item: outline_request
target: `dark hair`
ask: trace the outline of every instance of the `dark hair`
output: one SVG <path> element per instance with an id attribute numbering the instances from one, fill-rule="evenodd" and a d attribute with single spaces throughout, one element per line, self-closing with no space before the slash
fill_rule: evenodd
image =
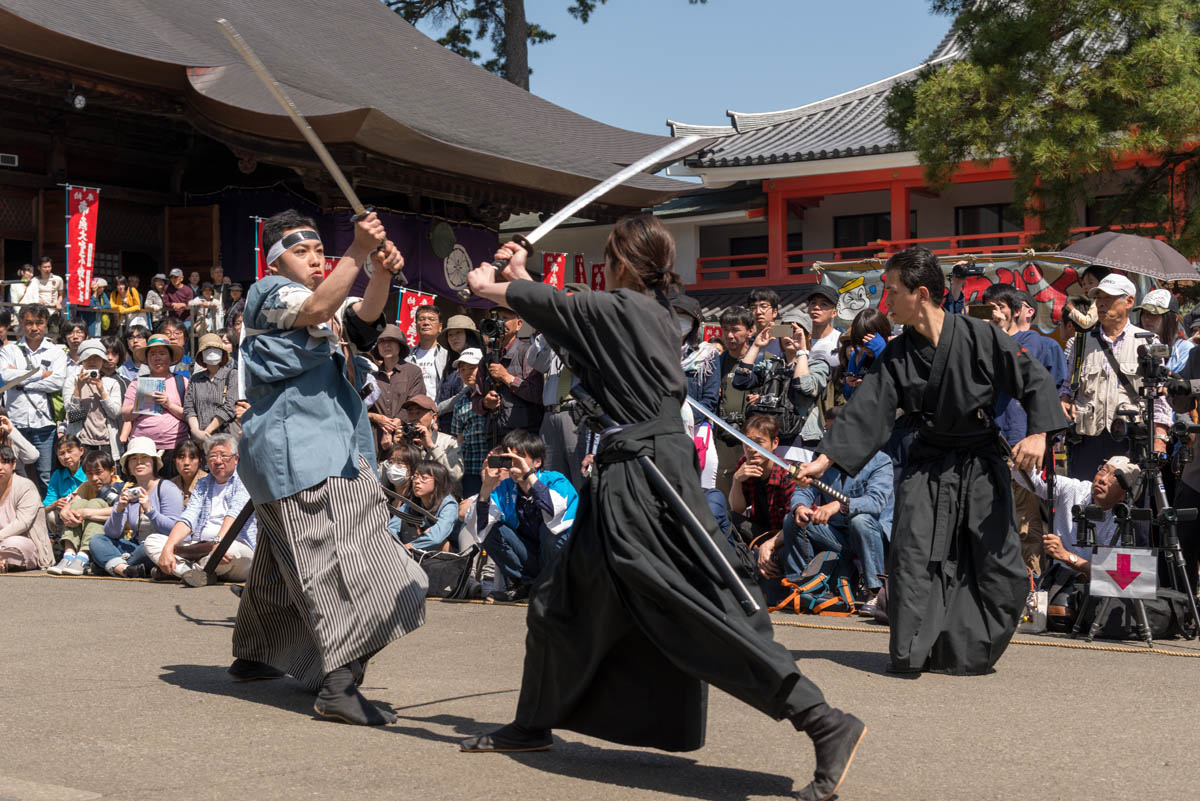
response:
<path id="1" fill-rule="evenodd" d="M 204 454 L 200 447 L 191 439 L 186 439 L 173 449 L 173 456 L 177 459 L 182 456 L 190 455 L 194 457 L 199 461 L 203 462 Z"/>
<path id="2" fill-rule="evenodd" d="M 857 347 L 871 333 L 876 333 L 886 339 L 890 334 L 891 326 L 885 315 L 876 308 L 868 307 L 857 313 L 851 324 L 849 334 L 852 343 Z"/>
<path id="3" fill-rule="evenodd" d="M 399 461 L 404 463 L 409 466 L 411 475 L 416 465 L 423 460 L 422 452 L 409 441 L 402 441 L 395 444 L 389 454 L 389 461 L 394 461 L 391 457 L 395 456 L 399 453 Z"/>
<path id="4" fill-rule="evenodd" d="M 316 228 L 316 222 L 311 218 L 301 214 L 292 208 L 265 219 L 260 246 L 264 251 L 268 250 L 281 239 L 286 231 L 301 228 Z"/>
<path id="5" fill-rule="evenodd" d="M 420 459 L 412 469 L 411 476 L 422 475 L 434 478 L 433 501 L 434 506 L 425 508 L 435 508 L 440 505 L 447 495 L 451 495 L 452 481 L 449 472 L 445 466 L 437 461 L 429 459 Z M 412 496 L 417 502 L 424 506 L 414 489 Z"/>
<path id="6" fill-rule="evenodd" d="M 47 307 L 39 303 L 35 303 L 21 306 L 21 320 L 31 316 L 36 319 L 45 320 L 48 318 L 49 314 Z"/>
<path id="7" fill-rule="evenodd" d="M 103 336 L 100 341 L 107 351 L 115 352 L 119 358 L 119 364 L 123 364 L 128 358 L 128 353 L 122 341 L 118 336 Z"/>
<path id="8" fill-rule="evenodd" d="M 128 341 L 134 337 L 140 337 L 147 340 L 151 332 L 146 326 L 134 324 L 128 327 L 124 333 L 122 341 L 128 351 Z"/>
<path id="9" fill-rule="evenodd" d="M 673 269 L 675 258 L 675 241 L 662 222 L 649 213 L 625 216 L 615 224 L 607 239 L 604 250 L 605 260 L 614 273 L 623 267 L 635 289 L 667 293 L 674 289 L 682 289 L 682 281 Z"/>
<path id="10" fill-rule="evenodd" d="M 15 452 L 11 447 L 5 445 L 0 447 L 0 462 L 7 464 L 16 462 L 17 458 Z"/>
<path id="11" fill-rule="evenodd" d="M 930 250 L 917 246 L 908 248 L 892 255 L 887 261 L 884 267 L 884 271 L 898 271 L 901 284 L 910 292 L 915 292 L 924 285 L 929 291 L 931 302 L 940 305 L 945 294 L 945 277 L 937 258 Z"/>
<path id="12" fill-rule="evenodd" d="M 722 312 L 719 320 L 720 326 L 724 329 L 738 325 L 749 329 L 753 328 L 754 322 L 752 313 L 746 307 L 740 306 L 733 306 Z"/>
<path id="13" fill-rule="evenodd" d="M 997 283 L 989 285 L 982 296 L 983 303 L 996 303 L 1006 306 L 1014 317 L 1019 312 L 1022 301 L 1015 288 L 1008 284 Z"/>
<path id="14" fill-rule="evenodd" d="M 514 429 L 504 436 L 502 444 L 506 450 L 525 455 L 529 460 L 538 460 L 545 462 L 546 448 L 544 440 L 540 435 L 521 429 Z"/>
<path id="15" fill-rule="evenodd" d="M 114 279 L 114 286 L 125 284 L 128 288 L 129 282 L 127 276 L 123 275 L 117 275 Z"/>
<path id="16" fill-rule="evenodd" d="M 53 265 L 53 261 L 51 257 L 47 256 L 42 256 L 38 262 L 39 268 L 43 264 L 49 264 Z"/>
<path id="17" fill-rule="evenodd" d="M 0 326 L 7 328 L 11 327 L 13 323 L 13 317 L 12 312 L 7 309 L 0 309 Z M 1 346 L 4 343 L 0 343 Z"/>
<path id="18" fill-rule="evenodd" d="M 88 325 L 80 318 L 76 317 L 69 320 L 61 325 L 59 335 L 60 339 L 65 343 L 67 335 L 78 329 L 84 333 L 85 338 L 89 336 Z"/>
<path id="19" fill-rule="evenodd" d="M 756 287 L 749 292 L 748 299 L 748 306 L 752 306 L 759 302 L 764 301 L 769 303 L 773 309 L 777 311 L 780 303 L 780 299 L 778 293 L 771 289 L 767 288 Z"/>
<path id="20" fill-rule="evenodd" d="M 1089 265 L 1079 276 L 1080 279 L 1087 276 L 1092 276 L 1099 282 L 1113 272 L 1110 268 L 1100 265 Z"/>
<path id="21" fill-rule="evenodd" d="M 158 333 L 165 333 L 168 328 L 172 328 L 186 333 L 187 327 L 183 321 L 178 317 L 173 315 L 167 317 L 159 326 Z"/>
<path id="22" fill-rule="evenodd" d="M 201 291 L 206 289 L 210 290 L 214 290 L 214 284 L 208 281 L 206 281 L 201 283 L 200 287 Z"/>
<path id="23" fill-rule="evenodd" d="M 65 446 L 82 449 L 83 447 L 80 441 L 76 436 L 70 435 L 63 435 L 55 444 L 55 451 Z"/>
<path id="24" fill-rule="evenodd" d="M 742 429 L 743 433 L 748 434 L 752 431 L 758 431 L 766 435 L 768 439 L 778 439 L 780 433 L 779 420 L 773 415 L 760 414 L 749 417 L 743 425 Z"/>
<path id="25" fill-rule="evenodd" d="M 31 272 L 35 272 L 35 268 L 33 264 L 25 263 L 19 268 L 19 272 L 27 271 Z"/>
<path id="26" fill-rule="evenodd" d="M 81 466 L 85 474 L 97 469 L 115 470 L 115 462 L 110 453 L 105 450 L 92 450 L 87 452 L 83 458 Z"/>
<path id="27" fill-rule="evenodd" d="M 413 320 L 423 313 L 427 314 L 432 313 L 436 314 L 440 323 L 444 321 L 444 316 L 442 310 L 434 304 L 427 304 L 418 307 L 414 313 Z"/>

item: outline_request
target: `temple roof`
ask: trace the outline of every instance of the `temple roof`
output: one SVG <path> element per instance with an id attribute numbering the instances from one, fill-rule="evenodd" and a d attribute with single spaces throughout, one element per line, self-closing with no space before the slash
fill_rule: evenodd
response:
<path id="1" fill-rule="evenodd" d="M 268 91 L 229 45 L 215 19 L 228 18 L 271 70 L 325 143 L 352 143 L 392 159 L 448 173 L 572 197 L 666 143 L 669 138 L 630 131 L 603 124 L 539 98 L 439 46 L 377 0 L 203 0 L 0 0 L 0 49 L 135 84 L 182 94 L 191 110 L 215 124 L 240 133 L 292 142 L 302 139 Z M 648 207 L 694 187 L 689 184 L 645 173 L 613 191 L 604 202 L 631 207 Z"/>
<path id="2" fill-rule="evenodd" d="M 674 136 L 696 135 L 719 138 L 684 161 L 687 167 L 712 168 L 760 165 L 878 154 L 899 150 L 897 138 L 885 123 L 887 95 L 895 84 L 913 79 L 924 67 L 959 58 L 963 52 L 952 30 L 943 39 L 931 55 L 919 66 L 841 94 L 791 109 L 759 113 L 726 112 L 732 122 L 731 126 L 704 126 L 667 121 Z"/>

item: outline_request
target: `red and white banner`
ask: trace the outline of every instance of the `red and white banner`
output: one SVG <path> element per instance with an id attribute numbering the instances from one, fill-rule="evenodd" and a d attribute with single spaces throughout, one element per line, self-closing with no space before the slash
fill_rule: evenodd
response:
<path id="1" fill-rule="evenodd" d="M 605 289 L 604 264 L 592 264 L 592 270 L 591 287 L 593 290 L 600 291 Z"/>
<path id="2" fill-rule="evenodd" d="M 566 253 L 548 253 L 543 254 L 542 282 L 561 290 L 565 286 Z"/>
<path id="3" fill-rule="evenodd" d="M 720 339 L 722 336 L 722 329 L 720 325 L 716 324 L 705 324 L 702 329 L 702 336 L 701 341 L 706 342 L 716 339 Z"/>
<path id="4" fill-rule="evenodd" d="M 90 288 L 92 283 L 98 212 L 98 189 L 83 187 L 66 186 L 68 218 L 67 251 L 68 304 L 88 306 L 90 302 Z"/>
<path id="5" fill-rule="evenodd" d="M 417 346 L 419 339 L 416 329 L 416 310 L 421 306 L 434 304 L 435 295 L 407 289 L 401 292 L 398 314 L 397 326 L 404 334 L 410 348 Z"/>
<path id="6" fill-rule="evenodd" d="M 584 254 L 576 254 L 574 258 L 574 283 L 587 284 L 588 282 L 585 258 Z"/>

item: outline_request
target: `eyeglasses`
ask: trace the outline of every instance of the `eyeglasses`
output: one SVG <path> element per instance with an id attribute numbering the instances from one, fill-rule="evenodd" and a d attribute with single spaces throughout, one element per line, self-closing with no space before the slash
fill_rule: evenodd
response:
<path id="1" fill-rule="evenodd" d="M 762 301 L 752 304 L 751 309 L 754 310 L 770 310 L 774 308 L 769 302 Z"/>
<path id="2" fill-rule="evenodd" d="M 222 463 L 228 462 L 233 460 L 237 457 L 234 455 L 226 455 L 215 453 L 210 453 L 207 457 L 208 461 L 211 463 L 215 462 Z"/>

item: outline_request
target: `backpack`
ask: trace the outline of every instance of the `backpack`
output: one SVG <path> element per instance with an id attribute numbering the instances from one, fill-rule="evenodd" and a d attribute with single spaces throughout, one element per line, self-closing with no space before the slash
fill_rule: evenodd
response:
<path id="1" fill-rule="evenodd" d="M 839 555 L 825 550 L 815 556 L 798 579 L 794 580 L 784 578 L 778 579 L 781 590 L 787 594 L 779 604 L 768 607 L 770 612 L 782 610 L 790 605 L 796 614 L 813 614 L 827 616 L 848 617 L 855 612 L 856 607 L 848 578 L 844 575 Z"/>

